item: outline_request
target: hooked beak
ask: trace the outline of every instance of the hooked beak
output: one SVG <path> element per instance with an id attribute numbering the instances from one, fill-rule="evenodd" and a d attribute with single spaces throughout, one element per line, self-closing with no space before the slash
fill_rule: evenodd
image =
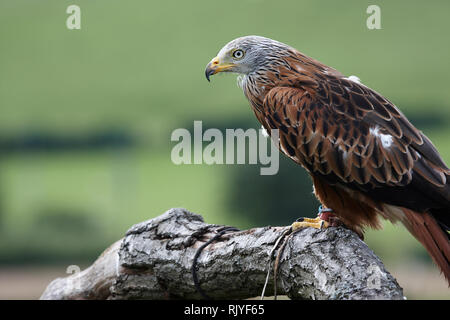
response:
<path id="1" fill-rule="evenodd" d="M 207 80 L 210 81 L 210 76 L 214 75 L 215 74 L 226 70 L 231 68 L 235 66 L 235 64 L 221 64 L 218 58 L 219 57 L 216 57 L 210 61 L 206 67 L 205 71 L 205 75 Z"/>

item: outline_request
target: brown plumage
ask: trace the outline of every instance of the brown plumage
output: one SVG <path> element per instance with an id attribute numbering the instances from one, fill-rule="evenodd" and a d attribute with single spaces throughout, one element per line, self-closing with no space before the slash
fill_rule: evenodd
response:
<path id="1" fill-rule="evenodd" d="M 272 129 L 279 129 L 280 149 L 291 159 L 305 168 L 312 177 L 315 194 L 322 204 L 331 209 L 350 228 L 362 235 L 365 226 L 379 228 L 379 215 L 394 222 L 400 220 L 415 237 L 422 243 L 450 282 L 450 245 L 449 238 L 450 214 L 450 171 L 431 142 L 422 132 L 415 128 L 393 103 L 368 87 L 311 58 L 284 44 L 262 37 L 251 36 L 236 39 L 225 46 L 208 66 L 206 72 L 207 77 L 217 72 L 226 71 L 242 73 L 241 86 L 257 118 L 268 132 Z M 242 56 L 235 51 L 242 51 Z"/>

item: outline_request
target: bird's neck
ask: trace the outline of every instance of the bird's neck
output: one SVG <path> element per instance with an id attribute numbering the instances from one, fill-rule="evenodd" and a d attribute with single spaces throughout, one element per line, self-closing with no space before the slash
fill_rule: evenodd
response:
<path id="1" fill-rule="evenodd" d="M 263 102 L 266 95 L 275 85 L 276 87 L 276 82 L 271 79 L 266 77 L 262 73 L 254 72 L 247 75 L 240 76 L 238 79 L 238 84 L 242 89 L 246 97 L 249 101 L 252 107 L 256 111 L 261 111 L 263 107 Z"/>

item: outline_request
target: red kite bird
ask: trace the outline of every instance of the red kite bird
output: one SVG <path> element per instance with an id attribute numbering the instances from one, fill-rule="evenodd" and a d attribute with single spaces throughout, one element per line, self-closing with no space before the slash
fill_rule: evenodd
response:
<path id="1" fill-rule="evenodd" d="M 356 77 L 348 77 L 287 45 L 274 40 L 257 36 L 245 36 L 229 42 L 207 66 L 205 73 L 208 81 L 211 75 L 221 72 L 232 72 L 240 74 L 239 82 L 258 120 L 269 133 L 274 129 L 279 129 L 280 148 L 288 157 L 305 168 L 311 176 L 314 184 L 314 193 L 325 209 L 320 211 L 318 218 L 294 223 L 293 228 L 309 226 L 318 228 L 330 225 L 330 215 L 334 215 L 348 227 L 361 235 L 365 226 L 380 228 L 379 216 L 394 222 L 401 221 L 406 227 L 424 246 L 450 283 L 450 238 L 449 234 L 450 218 L 450 171 L 431 142 L 422 132 L 415 128 L 395 105 L 375 91 L 360 83 Z"/>

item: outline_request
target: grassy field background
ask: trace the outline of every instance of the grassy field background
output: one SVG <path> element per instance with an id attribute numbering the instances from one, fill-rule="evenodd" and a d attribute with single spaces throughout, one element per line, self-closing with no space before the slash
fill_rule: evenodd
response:
<path id="1" fill-rule="evenodd" d="M 450 62 L 449 23 L 450 1 L 394 1 L 279 1 L 251 0 L 231 2 L 197 1 L 39 0 L 5 0 L 0 3 L 0 269 L 11 270 L 12 266 L 31 270 L 49 266 L 86 265 L 133 224 L 157 216 L 172 207 L 184 207 L 203 216 L 207 222 L 243 227 L 289 224 L 299 216 L 314 215 L 317 204 L 312 197 L 310 182 L 301 168 L 295 168 L 283 159 L 279 177 L 260 177 L 255 166 L 174 165 L 170 159 L 170 132 L 181 127 L 192 129 L 194 120 L 202 120 L 206 126 L 225 128 L 260 128 L 232 75 L 215 76 L 210 84 L 204 78 L 204 67 L 224 44 L 235 37 L 251 34 L 263 35 L 286 43 L 348 75 L 356 75 L 366 84 L 396 103 L 409 118 L 433 140 L 446 162 L 450 164 Z M 424 250 L 402 227 L 386 224 L 385 230 L 367 233 L 366 242 L 387 265 L 395 270 L 408 298 L 450 298 L 443 281 L 426 281 L 428 273 L 439 274 Z M 82 30 L 67 30 L 65 10 L 71 3 L 81 6 Z M 381 6 L 382 30 L 368 30 L 366 9 L 371 3 Z M 409 269 L 420 270 L 418 276 L 402 277 Z M 277 208 L 274 204 L 281 196 L 284 203 Z M 417 283 L 423 283 L 422 290 L 413 290 Z"/>

